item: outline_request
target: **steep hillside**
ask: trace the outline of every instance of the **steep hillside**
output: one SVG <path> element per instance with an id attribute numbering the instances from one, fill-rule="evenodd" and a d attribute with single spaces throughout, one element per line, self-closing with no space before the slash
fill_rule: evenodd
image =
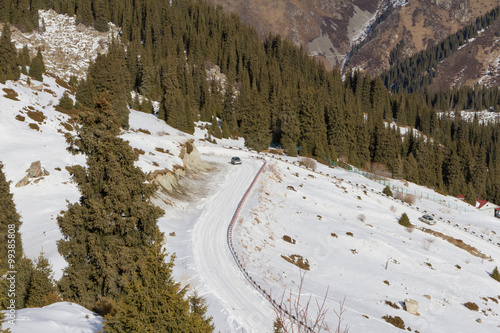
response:
<path id="1" fill-rule="evenodd" d="M 308 0 L 304 1 L 293 0 L 289 1 L 277 0 L 273 1 L 209 0 L 209 2 L 222 5 L 226 11 L 236 13 L 241 17 L 242 21 L 255 27 L 262 37 L 266 37 L 269 33 L 278 34 L 292 41 L 298 45 L 302 45 L 308 50 L 310 54 L 325 62 L 329 66 L 334 66 L 342 63 L 353 42 L 361 38 L 386 1 L 353 0 L 317 1 Z"/>
<path id="2" fill-rule="evenodd" d="M 497 36 L 500 29 L 500 20 L 496 20 L 493 25 L 484 31 L 476 38 L 457 51 L 440 63 L 437 69 L 438 74 L 431 85 L 429 89 L 444 89 L 452 87 L 468 86 L 472 86 L 477 83 L 490 87 L 498 86 L 500 82 L 500 73 L 499 69 L 500 55 L 500 36 Z"/>
<path id="3" fill-rule="evenodd" d="M 299 265 L 307 270 L 302 291 L 304 299 L 321 300 L 326 292 L 327 323 L 332 327 L 337 321 L 338 302 L 345 298 L 343 320 L 355 332 L 396 332 L 400 330 L 382 319 L 400 317 L 406 328 L 423 332 L 441 332 L 448 329 L 494 331 L 498 325 L 499 304 L 498 285 L 488 274 L 500 263 L 500 228 L 497 220 L 454 198 L 440 195 L 426 188 L 403 182 L 388 180 L 395 189 L 416 195 L 411 205 L 386 197 L 379 192 L 385 186 L 362 175 L 320 165 L 316 168 L 320 173 L 298 166 L 299 159 L 260 154 L 241 149 L 243 142 L 224 140 L 215 144 L 207 141 L 203 123 L 199 124 L 194 136 L 177 131 L 149 114 L 131 111 L 130 121 L 131 129 L 121 134 L 140 155 L 139 166 L 161 185 L 155 202 L 167 211 L 157 223 L 166 236 L 165 243 L 166 250 L 177 255 L 174 273 L 176 280 L 195 289 L 208 300 L 217 330 L 224 332 L 247 331 L 269 331 L 275 316 L 270 303 L 248 282 L 252 281 L 279 303 L 284 292 L 296 294 L 300 279 Z M 11 180 L 15 203 L 22 217 L 22 239 L 28 256 L 34 259 L 42 249 L 53 265 L 57 279 L 65 263 L 57 252 L 56 243 L 61 237 L 55 218 L 68 203 L 78 199 L 79 193 L 66 170 L 65 166 L 85 163 L 81 156 L 69 155 L 63 135 L 74 127 L 67 115 L 58 112 L 54 107 L 64 90 L 53 78 L 46 76 L 40 92 L 27 85 L 24 77 L 18 82 L 8 81 L 1 89 L 0 153 L 7 178 Z M 42 308 L 19 311 L 17 325 L 11 328 L 13 332 L 31 332 L 36 325 L 38 332 L 96 332 L 100 327 L 101 318 L 67 302 Z M 49 174 L 32 180 L 25 186 L 15 187 L 31 163 L 38 159 Z M 232 243 L 250 280 L 244 277 L 229 251 L 228 226 L 238 208 L 240 214 L 235 224 Z M 403 304 L 408 298 L 418 301 L 418 315 L 407 313 Z M 439 222 L 429 227 L 420 220 L 424 211 L 434 214 Z M 256 176 L 257 183 L 239 210 L 238 205 L 246 189 Z M 407 228 L 397 224 L 402 213 L 407 213 L 414 228 Z M 230 156 L 240 156 L 244 165 L 230 165 Z M 267 166 L 259 177 L 262 160 L 254 157 L 266 158 Z"/>
<path id="4" fill-rule="evenodd" d="M 375 36 L 355 54 L 349 60 L 349 66 L 360 68 L 373 75 L 377 75 L 389 67 L 389 53 L 403 40 L 405 45 L 401 51 L 403 57 L 409 56 L 436 44 L 440 40 L 473 22 L 480 16 L 497 6 L 497 2 L 492 0 L 470 1 L 449 0 L 445 1 L 429 0 L 421 0 L 419 1 L 411 1 L 407 4 L 397 9 L 383 22 L 377 27 Z M 487 59 L 479 57 L 474 57 L 475 61 L 482 62 Z M 481 49 L 477 52 L 481 54 L 487 50 Z M 457 57 L 463 59 L 463 54 Z M 463 64 L 467 63 L 464 58 Z M 483 43 L 483 47 L 488 46 Z"/>

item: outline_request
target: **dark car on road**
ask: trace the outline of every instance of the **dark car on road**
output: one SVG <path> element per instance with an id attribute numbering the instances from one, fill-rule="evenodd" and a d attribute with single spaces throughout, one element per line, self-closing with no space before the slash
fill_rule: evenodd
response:
<path id="1" fill-rule="evenodd" d="M 238 157 L 232 157 L 231 162 L 231 164 L 235 165 L 240 164 L 242 164 L 242 162 L 240 158 Z"/>

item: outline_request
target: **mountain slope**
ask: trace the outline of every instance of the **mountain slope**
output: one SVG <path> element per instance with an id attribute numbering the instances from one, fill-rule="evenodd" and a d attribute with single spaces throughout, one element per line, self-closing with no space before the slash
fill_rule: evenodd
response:
<path id="1" fill-rule="evenodd" d="M 500 228 L 496 219 L 482 214 L 469 205 L 412 184 L 392 183 L 403 189 L 424 196 L 412 208 L 376 193 L 384 186 L 358 174 L 322 166 L 318 167 L 326 176 L 262 154 L 268 161 L 268 166 L 240 212 L 234 235 L 235 247 L 250 277 L 279 302 L 285 289 L 295 292 L 300 276 L 298 267 L 281 257 L 302 258 L 310 265 L 303 288 L 304 297 L 321 298 L 329 288 L 326 304 L 329 309 L 327 322 L 335 326 L 338 301 L 346 297 L 344 320 L 353 331 L 374 332 L 399 332 L 381 318 L 386 315 L 402 317 L 406 327 L 425 332 L 441 332 L 448 329 L 493 331 L 498 325 L 496 320 L 500 311 L 497 282 L 487 275 L 500 261 Z M 159 192 L 156 201 L 167 213 L 159 221 L 159 228 L 167 235 L 165 246 L 170 253 L 176 253 L 175 279 L 201 292 L 210 305 L 208 314 L 213 316 L 217 329 L 223 332 L 259 332 L 264 327 L 271 327 L 274 315 L 261 295 L 248 284 L 230 256 L 226 236 L 228 226 L 241 192 L 261 164 L 251 158 L 255 152 L 225 149 L 222 145 L 243 146 L 241 141 L 223 141 L 215 145 L 204 140 L 206 132 L 199 127 L 193 137 L 173 129 L 149 114 L 132 111 L 130 118 L 131 129 L 122 134 L 140 153 L 138 164 L 145 172 L 179 169 L 173 176 L 177 190 Z M 37 91 L 19 81 L 1 85 L 0 155 L 8 178 L 15 184 L 23 177 L 31 162 L 38 160 L 51 174 L 22 187 L 12 187 L 14 199 L 23 221 L 21 232 L 27 255 L 34 259 L 42 248 L 54 266 L 56 278 L 60 277 L 64 262 L 57 253 L 56 242 L 61 237 L 55 219 L 68 201 L 78 200 L 79 194 L 64 166 L 85 163 L 84 159 L 66 152 L 63 132 L 72 132 L 67 116 L 55 110 L 54 106 L 64 90 L 53 78 L 45 77 L 43 91 Z M 194 172 L 182 167 L 186 160 L 183 148 L 192 139 L 203 159 L 210 163 L 211 170 Z M 50 326 L 54 306 L 40 310 L 49 321 L 38 323 L 42 332 L 64 331 L 62 326 Z M 431 228 L 419 221 L 423 208 L 444 219 Z M 407 298 L 418 300 L 420 317 L 404 312 L 400 303 Z M 444 240 L 437 232 L 447 235 L 477 249 L 481 254 L 471 253 Z M 407 213 L 412 223 L 419 227 L 411 232 L 396 222 L 403 211 Z M 35 310 L 22 311 L 23 322 L 42 320 Z M 244 285 L 231 290 L 220 276 Z M 229 165 L 230 156 L 241 156 L 244 165 Z M 481 311 L 475 313 L 464 306 L 468 302 L 476 303 Z M 12 332 L 27 332 L 21 319 Z M 263 317 L 255 316 L 253 309 L 268 307 Z M 98 330 L 94 318 L 84 332 Z M 424 231 L 423 227 L 434 230 L 434 235 Z M 13 95 L 17 93 L 17 100 L 6 98 Z M 62 311 L 74 311 L 61 305 Z M 439 205 L 444 199 L 447 206 Z"/>
<path id="2" fill-rule="evenodd" d="M 476 18 L 482 15 L 497 6 L 497 2 L 488 0 L 477 1 L 467 1 L 449 0 L 445 1 L 422 0 L 418 1 L 411 1 L 406 5 L 396 9 L 388 18 L 377 27 L 375 36 L 355 54 L 349 60 L 349 66 L 361 68 L 372 75 L 377 75 L 389 68 L 389 53 L 396 48 L 397 44 L 404 40 L 404 46 L 400 51 L 403 59 L 435 45 L 444 38 L 471 23 L 475 22 Z M 472 55 L 474 62 L 480 62 L 482 67 L 494 64 L 483 57 Z M 462 51 L 455 56 L 461 60 L 461 65 L 466 66 L 469 62 L 471 56 L 464 58 L 467 52 Z M 456 67 L 449 67 L 444 65 L 440 66 L 451 75 L 458 75 L 461 70 Z M 489 43 L 476 44 L 478 54 L 487 53 Z M 495 28 L 492 28 L 492 33 L 495 34 Z"/>

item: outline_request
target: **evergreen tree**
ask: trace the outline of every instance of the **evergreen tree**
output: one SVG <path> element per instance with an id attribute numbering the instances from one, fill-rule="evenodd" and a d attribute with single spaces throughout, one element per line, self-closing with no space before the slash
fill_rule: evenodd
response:
<path id="1" fill-rule="evenodd" d="M 208 307 L 206 300 L 198 295 L 196 289 L 193 294 L 188 299 L 193 316 L 198 317 L 202 323 L 207 329 L 209 328 L 213 331 L 215 327 L 212 322 L 213 318 L 211 316 L 206 318 L 206 314 Z"/>
<path id="2" fill-rule="evenodd" d="M 120 122 L 112 109 L 107 95 L 103 95 L 96 103 L 95 110 L 82 113 L 79 118 L 80 126 L 77 131 L 77 136 L 70 139 L 70 150 L 74 153 L 81 153 L 87 156 L 87 168 L 78 165 L 70 168 L 70 173 L 77 184 L 82 195 L 79 202 L 68 205 L 66 212 L 58 217 L 58 223 L 64 238 L 58 241 L 59 252 L 66 260 L 68 264 L 59 283 L 59 287 L 65 299 L 72 300 L 90 309 L 96 301 L 103 297 L 117 298 L 122 295 L 127 282 L 136 279 L 139 268 L 139 259 L 145 256 L 145 250 L 153 244 L 160 233 L 155 221 L 162 215 L 162 210 L 152 205 L 149 200 L 155 191 L 155 186 L 145 183 L 146 178 L 143 172 L 133 164 L 138 156 L 127 143 L 118 137 L 120 130 Z"/>
<path id="3" fill-rule="evenodd" d="M 411 227 L 412 225 L 406 213 L 403 213 L 400 218 L 399 220 L 399 224 L 406 227 Z"/>
<path id="4" fill-rule="evenodd" d="M 19 231 L 21 224 L 20 217 L 17 211 L 14 203 L 12 194 L 10 192 L 10 182 L 7 181 L 3 170 L 4 166 L 0 162 L 0 208 L 1 206 L 0 212 L 0 269 L 7 271 L 11 270 L 13 271 L 16 269 L 9 269 L 8 262 L 8 254 L 15 254 L 14 262 L 19 262 L 23 254 L 23 249 Z"/>
<path id="5" fill-rule="evenodd" d="M 82 23 L 83 24 L 87 26 L 89 26 L 93 24 L 94 20 L 92 12 L 91 4 L 91 0 L 80 0 L 77 8 L 78 8 L 76 12 L 76 24 Z"/>
<path id="6" fill-rule="evenodd" d="M 169 263 L 165 263 L 166 254 L 159 249 L 160 245 L 147 249 L 143 256 L 138 259 L 138 275 L 126 285 L 125 294 L 117 303 L 115 316 L 105 316 L 104 329 L 108 333 L 121 332 L 213 332 L 213 327 L 209 321 L 203 320 L 199 313 L 190 311 L 190 303 L 184 299 L 186 290 L 181 288 L 172 278 L 173 257 Z M 203 312 L 205 309 L 197 308 Z"/>
<path id="7" fill-rule="evenodd" d="M 73 109 L 73 101 L 66 91 L 65 90 L 62 96 L 59 101 L 59 106 L 64 109 L 69 111 L 69 110 Z"/>
<path id="8" fill-rule="evenodd" d="M 34 268 L 31 273 L 30 282 L 27 292 L 25 307 L 42 307 L 53 303 L 59 300 L 56 291 L 52 268 L 47 258 L 45 258 L 43 252 L 42 252 L 34 263 Z"/>
<path id="9" fill-rule="evenodd" d="M 95 0 L 94 5 L 95 21 L 94 28 L 98 31 L 103 32 L 107 32 L 109 29 L 108 23 L 110 20 L 110 16 L 107 4 L 107 1 L 103 0 Z"/>
<path id="10" fill-rule="evenodd" d="M 213 136 L 216 138 L 221 139 L 222 137 L 222 133 L 218 123 L 218 121 L 216 117 L 213 117 L 212 120 L 211 124 L 212 128 Z"/>
<path id="11" fill-rule="evenodd" d="M 15 80 L 19 79 L 20 75 L 19 63 L 16 48 L 14 44 L 11 39 L 10 25 L 7 23 L 3 25 L 2 34 L 0 38 L 0 66 L 3 70 L 3 74 L 6 76 L 6 80 Z"/>
<path id="12" fill-rule="evenodd" d="M 6 273 L 8 271 L 2 268 L 4 266 L 2 260 L 0 260 L 0 306 L 3 309 L 7 308 L 6 304 L 7 298 L 7 293 L 8 288 L 6 288 L 6 281 L 2 278 L 4 277 Z M 0 333 L 11 333 L 10 329 L 8 328 L 6 329 L 2 328 L 3 325 L 6 321 L 6 317 L 4 313 L 5 312 L 0 311 Z"/>
<path id="13" fill-rule="evenodd" d="M 500 282 L 500 273 L 497 266 L 496 266 L 492 273 L 491 272 L 491 277 L 497 281 Z"/>
<path id="14" fill-rule="evenodd" d="M 32 261 L 24 256 L 23 248 L 19 230 L 21 224 L 20 217 L 15 207 L 10 189 L 10 185 L 7 181 L 3 169 L 3 164 L 0 162 L 0 207 L 3 207 L 0 210 L 0 271 L 17 271 L 16 278 L 16 284 L 15 305 L 16 309 L 24 308 L 30 282 L 31 274 L 33 268 Z M 5 284 L 7 280 L 2 280 L 0 276 L 0 283 Z M 14 258 L 9 258 L 9 255 L 14 255 Z M 15 259 L 10 262 L 9 259 Z"/>
<path id="15" fill-rule="evenodd" d="M 120 120 L 120 125 L 127 129 L 129 125 L 129 111 L 127 105 L 128 88 L 130 84 L 126 68 L 126 63 L 124 47 L 117 41 L 113 40 L 110 45 L 108 53 L 104 54 L 98 55 L 93 63 L 89 67 L 87 78 L 87 87 L 83 86 L 84 91 L 84 97 L 87 101 L 83 105 L 87 107 L 92 103 L 96 96 L 106 92 L 109 93 L 109 97 L 113 110 L 117 115 Z M 80 101 L 78 93 L 77 100 Z"/>
<path id="16" fill-rule="evenodd" d="M 29 73 L 29 75 L 33 77 L 34 79 L 39 81 L 43 81 L 43 74 L 45 71 L 45 67 L 42 54 L 40 48 L 39 48 L 36 56 L 32 59 L 30 68 Z"/>

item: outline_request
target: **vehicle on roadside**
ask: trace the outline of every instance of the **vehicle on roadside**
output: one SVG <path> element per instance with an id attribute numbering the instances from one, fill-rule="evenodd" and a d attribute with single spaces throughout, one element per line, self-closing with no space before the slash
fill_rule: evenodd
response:
<path id="1" fill-rule="evenodd" d="M 240 164 L 242 164 L 242 162 L 240 158 L 238 157 L 232 157 L 231 162 L 231 164 L 235 165 Z"/>
<path id="2" fill-rule="evenodd" d="M 426 214 L 421 217 L 421 221 L 430 225 L 432 225 L 436 224 L 436 220 L 430 215 Z"/>

